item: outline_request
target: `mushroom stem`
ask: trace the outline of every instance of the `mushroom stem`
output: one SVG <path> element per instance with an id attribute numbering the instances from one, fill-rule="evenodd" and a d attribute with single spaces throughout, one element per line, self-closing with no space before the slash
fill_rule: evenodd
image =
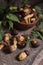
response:
<path id="1" fill-rule="evenodd" d="M 35 14 L 31 14 L 24 17 L 25 20 L 28 18 L 34 17 L 32 16 Z"/>

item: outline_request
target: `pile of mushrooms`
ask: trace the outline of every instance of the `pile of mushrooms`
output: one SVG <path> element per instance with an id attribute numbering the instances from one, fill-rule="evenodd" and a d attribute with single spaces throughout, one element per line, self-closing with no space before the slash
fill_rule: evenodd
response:
<path id="1" fill-rule="evenodd" d="M 9 33 L 5 33 L 4 38 L 3 36 L 3 40 L 4 41 L 0 42 L 0 50 L 4 49 L 4 51 L 5 49 L 7 53 L 10 53 L 17 50 L 17 48 L 18 48 L 22 49 L 26 47 L 26 41 L 27 37 L 23 35 L 22 35 L 15 37 L 16 36 L 12 37 L 13 36 Z M 18 60 L 22 61 L 23 60 L 29 55 L 29 51 L 27 50 L 25 50 L 19 54 L 17 58 L 18 58 Z M 30 44 L 34 47 L 38 47 L 39 45 L 38 41 L 36 39 L 32 39 L 30 42 Z"/>
<path id="2" fill-rule="evenodd" d="M 9 52 L 9 48 L 11 53 L 12 52 L 16 50 L 18 48 L 16 47 L 23 48 L 26 46 L 25 40 L 25 36 L 21 35 L 17 37 L 14 36 L 13 38 L 12 35 L 9 33 L 5 33 L 4 38 L 3 36 L 3 40 L 0 44 L 0 50 L 4 48 L 5 47 L 6 47 L 5 50 L 7 48 Z"/>
<path id="3" fill-rule="evenodd" d="M 33 9 L 28 5 L 24 6 L 23 8 L 19 8 L 19 12 L 17 16 L 19 17 L 20 21 L 20 22 L 28 24 L 33 23 L 37 20 L 38 16 L 38 15 L 35 9 Z"/>

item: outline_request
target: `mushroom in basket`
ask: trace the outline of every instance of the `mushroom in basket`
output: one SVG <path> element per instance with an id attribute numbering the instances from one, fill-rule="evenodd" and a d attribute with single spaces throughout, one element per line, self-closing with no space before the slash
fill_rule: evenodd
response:
<path id="1" fill-rule="evenodd" d="M 24 6 L 22 9 L 21 7 L 18 11 L 20 12 L 15 12 L 18 17 L 20 21 L 21 22 L 17 22 L 17 24 L 15 21 L 14 25 L 16 28 L 24 30 L 34 26 L 38 21 L 39 20 L 39 16 L 35 9 L 32 8 L 28 5 Z"/>

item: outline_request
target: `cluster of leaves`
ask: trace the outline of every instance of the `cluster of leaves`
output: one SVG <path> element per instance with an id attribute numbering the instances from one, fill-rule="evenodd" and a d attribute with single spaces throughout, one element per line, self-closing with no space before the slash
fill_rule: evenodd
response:
<path id="1" fill-rule="evenodd" d="M 39 24 L 43 23 L 43 15 L 42 10 L 39 6 L 35 6 L 35 10 L 39 13 Z"/>
<path id="2" fill-rule="evenodd" d="M 26 40 L 26 44 L 30 45 L 30 37 L 28 36 Z"/>
<path id="3" fill-rule="evenodd" d="M 40 14 L 42 14 L 42 10 L 39 6 L 35 6 L 35 10 Z"/>
<path id="4" fill-rule="evenodd" d="M 42 31 L 43 33 L 43 28 L 38 31 L 38 30 L 33 30 L 32 32 L 32 36 L 33 38 L 37 38 L 43 40 L 43 36 L 39 31 Z"/>
<path id="5" fill-rule="evenodd" d="M 6 17 L 9 21 L 8 20 L 9 25 L 9 29 L 13 28 L 13 22 L 19 22 L 19 20 L 17 16 L 13 14 L 10 13 L 6 15 Z"/>

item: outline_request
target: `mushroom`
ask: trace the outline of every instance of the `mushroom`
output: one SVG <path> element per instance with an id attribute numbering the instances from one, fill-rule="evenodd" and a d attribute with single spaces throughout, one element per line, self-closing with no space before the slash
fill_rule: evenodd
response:
<path id="1" fill-rule="evenodd" d="M 23 12 L 24 10 L 25 14 L 26 15 L 27 15 L 31 13 L 31 10 L 30 5 L 26 5 L 25 4 Z"/>
<path id="2" fill-rule="evenodd" d="M 21 35 L 18 37 L 18 40 L 23 41 L 25 40 L 25 36 Z"/>
<path id="3" fill-rule="evenodd" d="M 15 51 L 17 48 L 17 39 L 15 37 L 13 40 L 13 45 L 11 45 L 11 51 Z"/>
<path id="4" fill-rule="evenodd" d="M 23 8 L 20 8 L 19 11 L 23 11 Z"/>
<path id="5" fill-rule="evenodd" d="M 17 42 L 18 48 L 20 48 L 21 49 L 25 47 L 26 46 L 25 37 L 22 35 L 18 37 L 18 44 Z"/>
<path id="6" fill-rule="evenodd" d="M 26 51 L 21 52 L 18 57 L 18 60 L 22 61 L 23 60 L 29 55 L 29 54 L 28 50 L 24 50 Z M 28 54 L 27 55 L 27 53 L 28 53 Z"/>
<path id="7" fill-rule="evenodd" d="M 24 19 L 27 24 L 30 23 L 30 18 L 33 17 L 34 14 L 30 14 L 26 16 L 25 15 Z M 28 22 L 28 20 L 29 20 L 29 21 Z"/>
<path id="8" fill-rule="evenodd" d="M 30 9 L 26 8 L 25 10 L 24 8 L 25 15 L 27 15 L 32 11 Z"/>
<path id="9" fill-rule="evenodd" d="M 10 40 L 11 36 L 11 34 L 7 33 L 5 33 L 4 37 L 4 41 L 7 42 Z"/>
<path id="10" fill-rule="evenodd" d="M 31 21 L 35 21 L 36 19 L 35 18 L 31 18 Z"/>
<path id="11" fill-rule="evenodd" d="M 11 45 L 11 50 L 12 52 L 16 50 L 17 49 L 17 45 Z"/>
<path id="12" fill-rule="evenodd" d="M 31 45 L 34 47 L 38 47 L 39 45 L 38 41 L 36 39 L 32 39 L 31 41 Z"/>
<path id="13" fill-rule="evenodd" d="M 36 11 L 33 7 L 33 11 L 35 12 Z"/>
<path id="14" fill-rule="evenodd" d="M 30 18 L 33 17 L 34 14 L 32 14 L 25 16 L 24 19 Z"/>
<path id="15" fill-rule="evenodd" d="M 1 42 L 0 45 L 0 50 L 2 50 L 4 46 Z"/>

